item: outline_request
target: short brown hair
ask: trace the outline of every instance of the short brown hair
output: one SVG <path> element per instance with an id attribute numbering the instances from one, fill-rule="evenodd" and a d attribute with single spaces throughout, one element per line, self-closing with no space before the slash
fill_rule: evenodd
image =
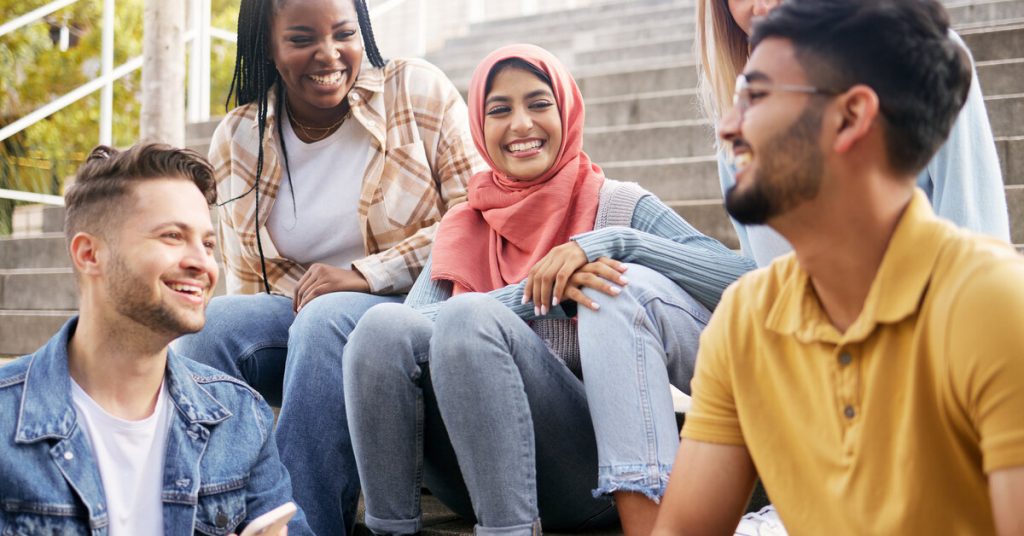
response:
<path id="1" fill-rule="evenodd" d="M 65 233 L 68 241 L 79 231 L 102 232 L 110 221 L 114 219 L 127 194 L 131 193 L 133 185 L 145 180 L 173 178 L 188 180 L 195 184 L 210 205 L 216 202 L 216 186 L 212 167 L 202 156 L 192 150 L 175 148 L 162 144 L 143 144 L 121 151 L 102 145 L 95 147 L 77 173 L 74 184 L 65 193 Z"/>

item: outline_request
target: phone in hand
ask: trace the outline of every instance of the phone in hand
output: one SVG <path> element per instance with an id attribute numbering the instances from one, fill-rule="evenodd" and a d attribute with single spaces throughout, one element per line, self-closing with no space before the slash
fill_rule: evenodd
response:
<path id="1" fill-rule="evenodd" d="M 240 536 L 277 536 L 281 530 L 285 527 L 297 511 L 297 505 L 293 502 L 288 502 L 258 517 L 249 524 Z"/>

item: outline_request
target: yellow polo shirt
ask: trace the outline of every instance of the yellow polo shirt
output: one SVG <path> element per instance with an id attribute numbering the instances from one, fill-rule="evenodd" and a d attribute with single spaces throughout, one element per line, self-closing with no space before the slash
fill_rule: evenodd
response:
<path id="1" fill-rule="evenodd" d="M 986 474 L 999 469 L 1024 465 L 1024 258 L 1003 243 L 964 232 L 934 215 L 925 195 L 918 190 L 897 226 L 859 317 L 843 334 L 832 325 L 822 309 L 808 277 L 792 254 L 744 277 L 727 290 L 702 338 L 693 387 L 694 400 L 681 436 L 698 441 L 746 446 L 768 493 L 791 535 L 974 535 L 995 533 Z"/>

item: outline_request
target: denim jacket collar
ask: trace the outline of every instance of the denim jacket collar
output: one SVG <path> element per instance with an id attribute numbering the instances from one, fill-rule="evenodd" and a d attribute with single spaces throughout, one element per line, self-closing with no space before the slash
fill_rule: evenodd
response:
<path id="1" fill-rule="evenodd" d="M 36 353 L 27 371 L 16 430 L 16 443 L 31 443 L 46 439 L 68 439 L 75 427 L 76 415 L 72 403 L 67 347 L 78 321 L 77 316 L 70 319 L 52 339 Z M 177 356 L 169 348 L 166 375 L 168 392 L 180 415 L 190 424 L 216 424 L 231 416 L 231 412 L 195 381 L 181 358 Z"/>

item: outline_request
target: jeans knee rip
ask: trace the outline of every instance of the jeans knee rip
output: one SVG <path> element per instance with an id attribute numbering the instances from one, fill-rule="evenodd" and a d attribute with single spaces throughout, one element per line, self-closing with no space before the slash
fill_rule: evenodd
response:
<path id="1" fill-rule="evenodd" d="M 621 491 L 641 493 L 656 503 L 660 503 L 660 499 L 665 493 L 671 471 L 672 465 L 632 465 L 604 466 L 599 468 L 598 487 L 592 493 L 595 498 Z"/>

